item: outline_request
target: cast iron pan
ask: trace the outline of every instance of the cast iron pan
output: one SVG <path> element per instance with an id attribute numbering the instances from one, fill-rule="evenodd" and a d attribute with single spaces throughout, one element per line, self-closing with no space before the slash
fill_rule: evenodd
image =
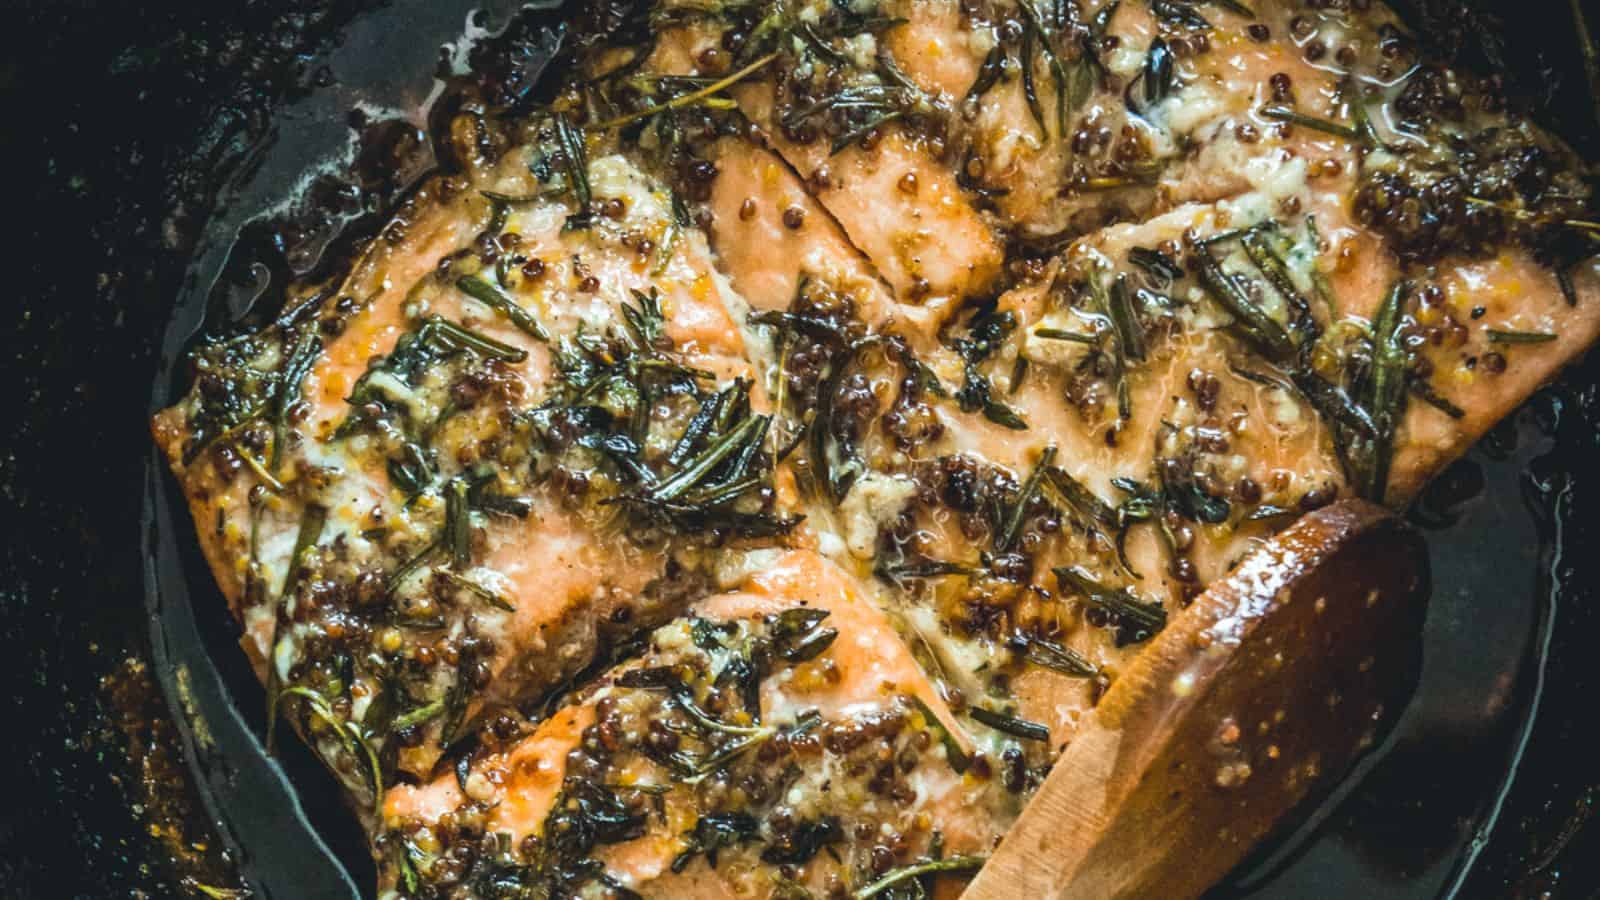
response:
<path id="1" fill-rule="evenodd" d="M 17 766 L 10 799 L 0 805 L 0 897 L 176 896 L 186 889 L 135 809 L 124 709 L 108 702 L 102 676 L 143 659 L 170 704 L 203 826 L 211 826 L 244 883 L 261 898 L 346 898 L 370 892 L 372 865 L 330 779 L 294 740 L 269 759 L 261 745 L 263 697 L 236 645 L 237 632 L 198 554 L 186 508 L 147 442 L 144 418 L 186 389 L 181 352 L 198 334 L 236 326 L 271 309 L 291 278 L 332 273 L 347 246 L 373 231 L 408 185 L 434 164 L 428 118 L 441 119 L 466 78 L 505 92 L 528 91 L 561 39 L 551 12 L 511 2 L 276 3 L 219 0 L 202 12 L 98 3 L 21 9 L 20 56 L 0 66 L 0 96 L 14 116 L 0 142 L 10 180 L 8 212 L 30 236 L 13 262 L 3 383 L 23 404 L 0 466 L 0 503 L 9 519 L 0 564 L 0 668 L 11 701 L 0 741 L 0 764 Z M 1535 399 L 1436 482 L 1410 514 L 1429 534 L 1435 580 L 1419 694 L 1393 733 L 1302 825 L 1262 850 L 1213 893 L 1219 898 L 1591 896 L 1600 886 L 1600 826 L 1586 820 L 1600 780 L 1589 688 L 1600 682 L 1594 545 L 1600 441 L 1599 361 L 1591 358 Z M 1477 66 L 1503 66 L 1512 92 L 1595 160 L 1600 142 L 1562 0 L 1530 0 L 1499 20 L 1436 3 L 1408 8 L 1415 27 Z"/>

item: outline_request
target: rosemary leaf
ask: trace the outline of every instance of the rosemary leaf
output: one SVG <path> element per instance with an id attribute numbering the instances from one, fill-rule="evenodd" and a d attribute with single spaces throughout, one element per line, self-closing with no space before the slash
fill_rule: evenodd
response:
<path id="1" fill-rule="evenodd" d="M 979 706 L 973 705 L 966 710 L 970 717 L 991 728 L 1020 739 L 1043 742 L 1048 742 L 1050 735 L 1047 727 L 1038 723 L 1001 713 Z"/>
<path id="2" fill-rule="evenodd" d="M 1487 338 L 1490 344 L 1533 344 L 1551 342 L 1556 340 L 1558 336 L 1552 333 L 1517 331 L 1487 329 Z"/>
<path id="3" fill-rule="evenodd" d="M 1121 622 L 1131 625 L 1145 637 L 1153 636 L 1164 628 L 1167 622 L 1167 612 L 1160 604 L 1135 597 L 1126 589 L 1112 589 L 1096 581 L 1087 573 L 1076 567 L 1058 567 L 1053 570 L 1064 589 L 1069 589 L 1110 613 Z"/>
<path id="4" fill-rule="evenodd" d="M 1045 639 L 1031 636 L 1019 636 L 1024 645 L 1024 657 L 1028 662 L 1074 677 L 1094 678 L 1100 675 L 1100 668 L 1094 664 L 1075 650 Z"/>
<path id="5" fill-rule="evenodd" d="M 616 128 L 636 121 L 654 116 L 664 111 L 692 105 L 726 89 L 743 80 L 771 63 L 779 56 L 775 52 L 766 54 L 726 77 L 714 82 L 699 90 L 676 97 L 664 103 L 657 105 L 600 123 L 594 127 L 601 130 Z"/>
<path id="6" fill-rule="evenodd" d="M 1297 125 L 1360 143 L 1366 143 L 1366 137 L 1359 131 L 1353 127 L 1302 114 L 1286 106 L 1275 105 L 1264 107 L 1259 111 L 1264 117 L 1278 121 Z"/>
<path id="7" fill-rule="evenodd" d="M 1054 444 L 1045 448 L 1036 464 L 1020 487 L 1016 500 L 1009 510 L 1003 528 L 996 534 L 995 549 L 1001 552 L 1009 550 L 1019 537 L 1028 506 L 1038 492 L 1045 473 L 1051 466 L 1058 451 Z"/>
<path id="8" fill-rule="evenodd" d="M 890 870 L 877 880 L 857 890 L 851 895 L 853 900 L 868 900 L 905 883 L 920 878 L 925 875 L 944 872 L 971 871 L 979 868 L 988 860 L 986 855 L 966 855 L 924 861 Z"/>
<path id="9" fill-rule="evenodd" d="M 1391 289 L 1373 322 L 1374 345 L 1368 407 L 1377 435 L 1367 446 L 1359 468 L 1364 496 L 1379 504 L 1384 500 L 1393 452 L 1393 438 L 1405 409 L 1407 353 L 1400 332 L 1404 299 L 1409 293 L 1409 284 L 1401 281 Z"/>
<path id="10" fill-rule="evenodd" d="M 304 331 L 293 352 L 284 364 L 275 388 L 272 405 L 273 433 L 270 459 L 266 467 L 269 472 L 276 472 L 281 461 L 283 448 L 286 442 L 289 411 L 291 407 L 300 397 L 302 384 L 322 349 L 322 345 L 309 328 Z"/>
<path id="11" fill-rule="evenodd" d="M 542 342 L 549 342 L 549 335 L 533 315 L 498 287 L 476 275 L 469 275 L 458 279 L 455 285 L 463 292 L 503 314 L 522 332 Z"/>

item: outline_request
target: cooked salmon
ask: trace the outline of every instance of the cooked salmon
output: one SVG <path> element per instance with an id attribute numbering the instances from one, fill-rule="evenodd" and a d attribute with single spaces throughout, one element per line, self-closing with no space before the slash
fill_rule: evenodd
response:
<path id="1" fill-rule="evenodd" d="M 664 3 L 620 23 L 577 13 L 565 68 L 536 110 L 510 117 L 468 103 L 448 127 L 455 169 L 429 179 L 335 282 L 305 286 L 272 323 L 196 347 L 194 388 L 152 425 L 193 512 L 197 536 L 269 696 L 268 722 L 287 722 L 341 777 L 372 836 L 386 896 L 788 896 L 950 891 L 993 847 L 1120 668 L 1254 544 L 1310 510 L 1352 495 L 1401 506 L 1600 334 L 1600 227 L 1582 159 L 1506 105 L 1489 82 L 1425 56 L 1393 13 L 1376 4 L 832 2 Z"/>

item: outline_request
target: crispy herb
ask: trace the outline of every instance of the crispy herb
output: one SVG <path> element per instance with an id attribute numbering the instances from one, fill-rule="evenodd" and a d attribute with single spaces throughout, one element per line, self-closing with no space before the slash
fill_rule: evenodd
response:
<path id="1" fill-rule="evenodd" d="M 1209 524 L 1219 524 L 1229 519 L 1230 509 L 1226 499 L 1207 493 L 1199 484 L 1192 467 L 1192 458 L 1179 459 L 1170 458 L 1157 460 L 1157 473 L 1162 486 L 1163 501 L 1166 508 L 1189 520 Z"/>
<path id="2" fill-rule="evenodd" d="M 969 322 L 969 335 L 953 341 L 954 348 L 964 361 L 964 384 L 956 394 L 957 405 L 965 412 L 981 412 L 990 421 L 1012 430 L 1027 430 L 1027 424 L 1012 408 L 993 397 L 990 381 L 979 369 L 980 364 L 991 357 L 1017 327 L 1015 313 L 1008 311 L 996 313 L 992 307 L 978 311 Z"/>
<path id="3" fill-rule="evenodd" d="M 1045 339 L 1069 341 L 1089 345 L 1097 345 L 1099 341 L 1098 337 L 1094 335 L 1046 327 L 1039 327 L 1032 330 L 1033 335 Z"/>
<path id="4" fill-rule="evenodd" d="M 1321 415 L 1340 427 L 1356 434 L 1369 436 L 1375 434 L 1377 427 L 1368 412 L 1355 402 L 1344 389 L 1327 381 L 1307 367 L 1299 367 L 1292 374 L 1293 385 Z"/>
<path id="5" fill-rule="evenodd" d="M 844 840 L 845 832 L 836 816 L 825 816 L 817 820 L 800 822 L 789 830 L 778 834 L 761 853 L 761 861 L 774 865 L 803 865 L 811 860 L 823 847 Z"/>
<path id="6" fill-rule="evenodd" d="M 426 723 L 443 714 L 446 710 L 447 703 L 445 697 L 441 696 L 433 701 L 412 710 L 393 719 L 389 726 L 392 730 L 397 731 L 418 726 Z"/>
<path id="7" fill-rule="evenodd" d="M 405 581 L 413 574 L 429 563 L 434 555 L 446 547 L 440 539 L 436 538 L 388 574 L 385 580 L 385 593 L 392 596 Z"/>
<path id="8" fill-rule="evenodd" d="M 470 330 L 438 316 L 430 316 L 422 321 L 415 330 L 399 338 L 393 351 L 375 361 L 355 384 L 347 401 L 353 410 L 334 432 L 334 440 L 342 439 L 372 424 L 370 408 L 388 409 L 392 406 L 404 415 L 408 407 L 404 404 L 392 404 L 375 375 L 380 373 L 394 377 L 414 387 L 430 369 L 459 354 L 469 354 L 485 359 L 516 363 L 526 360 L 526 352 Z M 426 430 L 425 422 L 410 424 L 420 440 Z"/>
<path id="9" fill-rule="evenodd" d="M 976 870 L 986 862 L 988 857 L 981 855 L 965 855 L 923 861 L 892 869 L 876 880 L 854 892 L 851 900 L 866 900 L 891 891 L 895 891 L 903 885 L 930 874 Z M 923 896 L 921 892 L 908 896 Z"/>
<path id="10" fill-rule="evenodd" d="M 1020 739 L 1043 742 L 1049 742 L 1049 731 L 1047 727 L 1038 723 L 973 705 L 967 708 L 968 715 L 977 721 L 989 727 Z"/>
<path id="11" fill-rule="evenodd" d="M 1373 345 L 1371 369 L 1365 406 L 1375 427 L 1375 435 L 1370 439 L 1352 443 L 1354 479 L 1363 496 L 1376 502 L 1382 503 L 1386 492 L 1395 433 L 1405 409 L 1408 355 L 1401 332 L 1403 304 L 1410 291 L 1409 283 L 1402 281 L 1396 283 L 1387 296 L 1373 322 Z"/>
<path id="12" fill-rule="evenodd" d="M 1005 552 L 1013 546 L 1020 535 L 1022 525 L 1025 520 L 1028 506 L 1038 494 L 1046 471 L 1051 467 L 1057 452 L 1054 444 L 1046 447 L 1030 473 L 1019 488 L 1016 498 L 1007 511 L 1003 527 L 995 534 L 995 549 L 999 552 Z"/>
<path id="13" fill-rule="evenodd" d="M 1297 125 L 1366 145 L 1369 145 L 1369 136 L 1357 128 L 1306 115 L 1286 106 L 1274 105 L 1263 107 L 1260 111 L 1263 116 L 1273 120 Z"/>
<path id="14" fill-rule="evenodd" d="M 1165 253 L 1157 249 L 1136 246 L 1130 249 L 1128 256 L 1130 262 L 1144 270 L 1153 277 L 1160 280 L 1165 286 L 1183 278 L 1185 273 L 1181 266 Z"/>
<path id="15" fill-rule="evenodd" d="M 417 444 L 409 441 L 402 446 L 399 458 L 391 457 L 387 462 L 387 471 L 390 481 L 406 494 L 409 504 L 431 485 L 437 473 L 437 469 L 430 452 Z"/>
<path id="16" fill-rule="evenodd" d="M 1171 0 L 1151 0 L 1150 7 L 1155 17 L 1170 25 L 1196 30 L 1211 29 L 1211 24 L 1188 3 Z"/>
<path id="17" fill-rule="evenodd" d="M 1120 522 L 1117 512 L 1079 481 L 1058 467 L 1051 466 L 1046 469 L 1046 485 L 1047 497 L 1051 491 L 1058 495 L 1066 507 L 1076 512 L 1087 521 L 1106 528 L 1117 528 Z"/>
<path id="18" fill-rule="evenodd" d="M 1025 659 L 1034 664 L 1074 677 L 1094 678 L 1100 676 L 1100 668 L 1073 649 L 1043 638 L 1019 633 L 1012 639 L 1022 644 Z"/>
<path id="19" fill-rule="evenodd" d="M 552 117 L 553 125 L 565 172 L 568 188 L 572 191 L 577 209 L 565 222 L 563 230 L 579 230 L 588 228 L 592 223 L 592 191 L 588 176 L 587 148 L 583 131 L 572 124 L 565 114 L 558 112 Z"/>
<path id="20" fill-rule="evenodd" d="M 1552 333 L 1516 331 L 1488 329 L 1486 333 L 1488 342 L 1492 344 L 1533 344 L 1551 342 L 1556 340 L 1558 336 Z"/>
<path id="21" fill-rule="evenodd" d="M 974 567 L 964 564 L 947 561 L 923 559 L 916 559 L 890 565 L 881 563 L 874 570 L 875 574 L 889 581 L 897 583 L 905 579 L 920 579 L 935 578 L 956 575 L 970 575 L 976 571 Z"/>
<path id="22" fill-rule="evenodd" d="M 1314 341 L 1320 333 L 1309 304 L 1296 287 L 1283 257 L 1270 241 L 1270 235 L 1276 235 L 1276 228 L 1248 232 L 1240 237 L 1240 243 L 1248 258 L 1282 297 L 1291 311 L 1290 320 L 1291 326 L 1297 333 L 1302 346 L 1308 341 Z"/>
<path id="23" fill-rule="evenodd" d="M 1053 82 L 1056 102 L 1057 137 L 1066 135 L 1068 101 L 1075 107 L 1082 101 L 1070 97 L 1066 72 L 1053 44 L 1056 39 L 1056 30 L 1046 18 L 1041 16 L 1030 0 L 1017 0 L 1024 19 L 1023 49 L 1021 62 L 1023 71 L 1025 93 L 1042 133 L 1049 137 L 1033 86 L 1034 48 L 1042 58 Z"/>
<path id="24" fill-rule="evenodd" d="M 1256 349 L 1270 360 L 1276 362 L 1286 361 L 1294 355 L 1294 344 L 1285 328 L 1250 299 L 1239 285 L 1227 274 L 1205 244 L 1195 244 L 1195 257 L 1199 263 L 1199 278 L 1208 293 L 1236 319 L 1238 328 Z"/>
<path id="25" fill-rule="evenodd" d="M 1006 57 L 1004 45 L 996 43 L 989 51 L 979 69 L 977 77 L 965 96 L 965 102 L 972 103 L 997 84 L 1003 72 Z"/>
<path id="26" fill-rule="evenodd" d="M 704 854 L 709 866 L 716 869 L 718 851 L 758 840 L 759 822 L 752 816 L 746 813 L 709 813 L 699 816 L 692 830 L 685 834 L 686 846 L 674 859 L 671 865 L 672 872 L 680 873 L 686 869 L 695 856 Z"/>
<path id="27" fill-rule="evenodd" d="M 1166 625 L 1167 613 L 1164 607 L 1156 602 L 1143 600 L 1135 596 L 1126 588 L 1114 589 L 1100 583 L 1086 572 L 1076 567 L 1059 567 L 1052 569 L 1063 589 L 1076 593 L 1113 616 L 1119 623 L 1130 628 L 1132 642 L 1142 641 L 1160 632 Z"/>
<path id="28" fill-rule="evenodd" d="M 291 406 L 299 399 L 304 378 L 309 373 L 322 349 L 322 345 L 309 328 L 304 331 L 293 352 L 283 365 L 275 387 L 272 407 L 273 435 L 270 461 L 267 468 L 273 472 L 277 471 L 287 437 L 288 417 Z"/>
<path id="29" fill-rule="evenodd" d="M 1113 283 L 1109 292 L 1108 310 L 1121 352 L 1128 360 L 1144 361 L 1147 351 L 1143 329 L 1137 316 L 1125 276 L 1119 276 Z"/>
<path id="30" fill-rule="evenodd" d="M 1560 290 L 1569 307 L 1577 307 L 1578 297 L 1575 286 L 1572 280 L 1571 273 L 1565 266 L 1558 264 L 1554 269 Z"/>
<path id="31" fill-rule="evenodd" d="M 1149 45 L 1142 70 L 1128 84 L 1124 92 L 1124 103 L 1128 111 L 1142 117 L 1153 106 L 1170 96 L 1176 85 L 1176 78 L 1173 54 L 1165 40 L 1158 36 Z"/>
<path id="32" fill-rule="evenodd" d="M 456 286 L 464 293 L 505 315 L 517 329 L 541 342 L 548 342 L 549 336 L 533 314 L 519 304 L 501 289 L 476 275 L 469 275 L 457 279 Z"/>
<path id="33" fill-rule="evenodd" d="M 463 652 L 459 654 L 450 688 L 445 697 L 445 708 L 438 738 L 438 746 L 442 749 L 448 749 L 461 736 L 460 732 L 465 720 L 470 699 L 470 691 L 473 686 L 471 674 L 476 663 L 472 653 Z"/>
<path id="34" fill-rule="evenodd" d="M 595 127 L 601 130 L 616 128 L 643 119 L 651 117 L 668 110 L 689 106 L 703 101 L 738 83 L 771 63 L 778 57 L 778 53 L 768 53 L 722 79 L 712 82 L 697 90 L 673 98 L 666 102 L 600 123 Z"/>
<path id="35" fill-rule="evenodd" d="M 464 478 L 454 478 L 445 487 L 446 510 L 443 542 L 450 555 L 451 563 L 459 569 L 470 564 L 470 545 L 472 533 L 467 497 L 468 484 Z"/>
<path id="36" fill-rule="evenodd" d="M 601 877 L 604 871 L 590 856 L 596 845 L 621 843 L 636 839 L 644 834 L 647 826 L 647 815 L 623 802 L 612 789 L 591 779 L 578 776 L 568 776 L 544 823 L 545 842 L 539 867 L 558 889 L 548 891 L 549 895 L 568 896 L 579 892 L 575 889 L 583 883 Z"/>
<path id="37" fill-rule="evenodd" d="M 820 623 L 828 616 L 828 611 L 812 608 L 798 608 L 779 613 L 774 622 L 771 635 L 776 655 L 786 661 L 794 663 L 809 661 L 827 650 L 838 636 L 838 631 L 833 628 L 819 628 Z"/>

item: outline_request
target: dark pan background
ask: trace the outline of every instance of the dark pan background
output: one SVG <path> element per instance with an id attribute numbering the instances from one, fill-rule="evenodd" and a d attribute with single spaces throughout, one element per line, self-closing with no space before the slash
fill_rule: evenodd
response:
<path id="1" fill-rule="evenodd" d="M 195 327 L 231 320 L 258 289 L 336 258 L 340 242 L 373 227 L 404 180 L 381 177 L 395 158 L 409 177 L 428 164 L 427 146 L 374 112 L 353 120 L 354 102 L 404 108 L 427 95 L 442 43 L 504 23 L 515 2 L 404 2 L 0 0 L 0 222 L 0 337 L 0 834 L 0 898 L 186 897 L 185 875 L 227 885 L 223 851 L 264 897 L 348 897 L 371 873 L 324 777 L 296 745 L 284 749 L 282 771 L 259 755 L 259 693 L 243 674 L 217 597 L 195 565 L 185 510 L 170 508 L 169 486 L 151 462 L 145 418 L 182 385 L 173 354 Z M 1412 516 L 1430 530 L 1436 585 L 1420 699 L 1389 743 L 1296 835 L 1245 867 L 1219 897 L 1594 896 L 1600 889 L 1600 825 L 1587 819 L 1600 791 L 1599 683 L 1600 519 L 1600 360 L 1592 356 L 1443 476 Z M 1417 31 L 1480 66 L 1504 63 L 1513 93 L 1597 160 L 1600 136 L 1579 70 L 1566 0 L 1523 0 L 1469 13 L 1452 2 L 1410 6 Z M 245 228 L 251 217 L 290 196 L 300 174 L 344 147 L 355 151 L 302 188 L 309 201 Z M 198 787 L 141 792 L 142 774 L 191 773 Z M 185 696 L 173 727 L 153 686 Z M 189 809 L 150 834 L 151 807 Z M 154 681 L 127 678 L 143 661 Z M 1600 2 L 1579 0 L 1598 23 Z"/>

